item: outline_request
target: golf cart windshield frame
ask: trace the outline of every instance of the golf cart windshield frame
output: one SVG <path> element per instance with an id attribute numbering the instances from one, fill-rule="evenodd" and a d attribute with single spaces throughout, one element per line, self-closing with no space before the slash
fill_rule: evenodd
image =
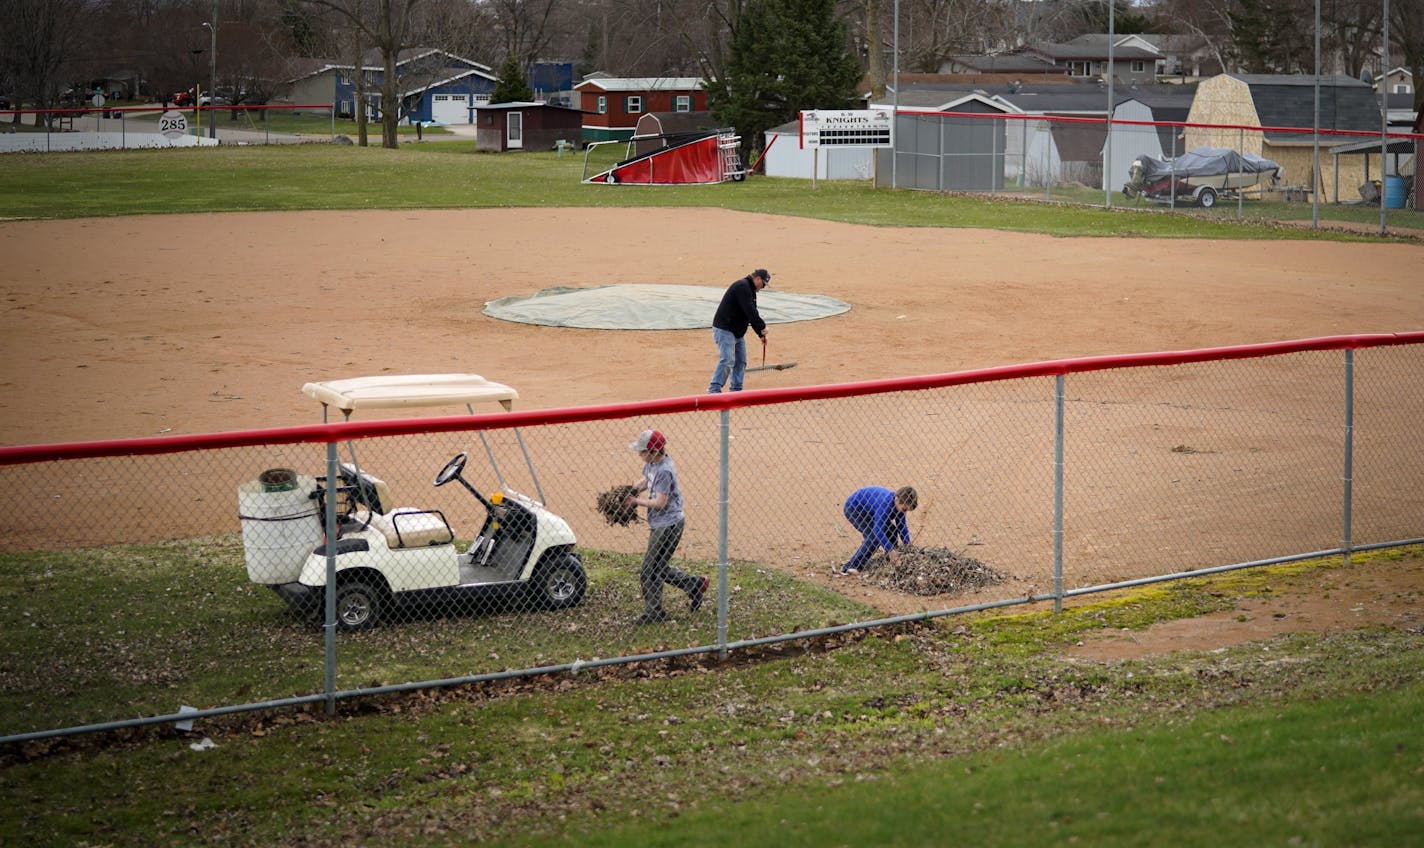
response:
<path id="1" fill-rule="evenodd" d="M 324 424 L 328 419 L 328 410 L 333 407 L 342 411 L 344 419 L 349 420 L 351 413 L 359 409 L 390 409 L 443 406 L 461 404 L 474 416 L 476 403 L 497 403 L 506 411 L 510 411 L 519 394 L 512 387 L 486 379 L 477 373 L 384 375 L 305 383 L 301 391 L 322 404 Z M 546 501 L 520 430 L 513 428 L 541 504 Z M 508 487 L 483 431 L 479 435 L 491 466 L 502 488 Z M 352 445 L 348 444 L 353 464 L 359 469 Z"/>

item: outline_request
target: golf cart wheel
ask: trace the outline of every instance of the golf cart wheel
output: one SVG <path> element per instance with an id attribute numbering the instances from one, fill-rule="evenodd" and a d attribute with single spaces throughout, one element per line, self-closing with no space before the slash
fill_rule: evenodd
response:
<path id="1" fill-rule="evenodd" d="M 356 632 L 369 630 L 377 626 L 381 617 L 384 597 L 380 590 L 362 581 L 354 580 L 340 584 L 336 599 L 336 624 L 341 631 Z"/>
<path id="2" fill-rule="evenodd" d="M 1211 208 L 1215 206 L 1217 199 L 1217 194 L 1215 190 L 1208 186 L 1201 189 L 1197 199 L 1202 208 Z"/>
<path id="3" fill-rule="evenodd" d="M 543 563 L 534 574 L 530 588 L 536 603 L 546 609 L 555 610 L 568 608 L 578 605 L 582 600 L 586 590 L 587 578 L 579 558 L 575 553 L 567 552 Z"/>

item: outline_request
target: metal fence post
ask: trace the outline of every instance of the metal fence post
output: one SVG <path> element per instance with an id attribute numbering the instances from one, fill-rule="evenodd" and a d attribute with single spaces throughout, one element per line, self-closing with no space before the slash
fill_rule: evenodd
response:
<path id="1" fill-rule="evenodd" d="M 719 458 L 719 531 L 718 552 L 717 639 L 720 646 L 719 657 L 725 660 L 728 655 L 727 645 L 728 639 L 727 604 L 728 572 L 728 525 L 729 503 L 729 449 L 730 411 L 724 408 L 720 414 L 719 439 L 720 443 Z"/>
<path id="2" fill-rule="evenodd" d="M 1062 612 L 1063 584 L 1063 546 L 1064 452 L 1064 396 L 1065 376 L 1060 374 L 1055 379 L 1055 406 L 1056 410 L 1055 437 L 1054 522 L 1054 590 L 1054 613 Z"/>
<path id="3" fill-rule="evenodd" d="M 1238 128 L 1238 150 L 1241 155 L 1239 159 L 1239 167 L 1238 180 L 1243 186 L 1237 189 L 1238 209 L 1238 221 L 1244 220 L 1244 170 L 1245 165 L 1244 156 L 1245 152 L 1244 147 L 1244 128 Z"/>
<path id="4" fill-rule="evenodd" d="M 325 674 L 324 689 L 326 697 L 326 711 L 328 716 L 334 716 L 336 708 L 335 662 L 336 642 L 336 544 L 336 500 L 335 481 L 340 480 L 336 442 L 327 442 L 325 517 L 326 586 L 324 595 L 325 605 Z"/>
<path id="5" fill-rule="evenodd" d="M 1352 539 L 1352 495 L 1353 473 L 1353 361 L 1354 357 L 1352 349 L 1346 349 L 1345 353 L 1344 442 L 1343 493 L 1343 536 L 1342 543 L 1344 562 L 1348 565 L 1351 561 Z"/>

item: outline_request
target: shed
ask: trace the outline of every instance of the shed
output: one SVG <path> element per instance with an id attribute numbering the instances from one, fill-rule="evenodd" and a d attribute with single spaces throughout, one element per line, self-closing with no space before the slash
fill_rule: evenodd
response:
<path id="1" fill-rule="evenodd" d="M 1188 119 L 1191 124 L 1219 125 L 1215 127 L 1186 127 L 1183 148 L 1220 147 L 1250 153 L 1278 162 L 1282 166 L 1286 181 L 1309 188 L 1314 170 L 1314 108 L 1316 77 L 1308 75 L 1276 75 L 1222 74 L 1200 83 Z M 1320 78 L 1320 129 L 1378 133 L 1380 126 L 1380 105 L 1372 85 L 1343 75 Z M 1319 186 L 1322 200 L 1337 202 L 1354 198 L 1368 168 L 1379 173 L 1378 159 L 1370 164 L 1368 155 L 1335 157 L 1326 155 L 1332 148 L 1358 140 L 1348 135 L 1320 135 L 1319 144 L 1321 148 Z M 1258 130 L 1245 130 L 1238 127 L 1262 127 Z"/>
<path id="2" fill-rule="evenodd" d="M 976 91 L 959 97 L 930 110 L 907 111 L 902 93 L 900 110 L 895 119 L 892 148 L 875 148 L 875 178 L 877 187 L 890 185 L 892 177 L 897 187 L 942 191 L 994 191 L 1003 189 L 1007 167 L 1007 133 L 1003 121 L 978 118 L 947 118 L 933 113 L 1010 113 L 1014 108 Z M 889 104 L 873 104 L 871 108 L 889 108 Z"/>
<path id="3" fill-rule="evenodd" d="M 874 177 L 874 149 L 869 147 L 822 147 L 818 154 L 814 149 L 801 147 L 799 120 L 794 120 L 765 131 L 763 164 L 765 176 L 807 179 L 813 178 L 813 166 L 815 179 L 838 180 L 865 180 Z"/>
<path id="4" fill-rule="evenodd" d="M 504 152 L 514 150 L 554 150 L 561 140 L 573 146 L 579 137 L 583 113 L 579 110 L 537 101 L 483 105 L 476 108 L 476 147 L 480 150 Z"/>
<path id="5" fill-rule="evenodd" d="M 1111 150 L 1104 150 L 1104 156 L 1112 156 L 1106 167 L 1104 188 L 1113 189 L 1121 186 L 1134 159 L 1143 155 L 1161 159 L 1172 159 L 1184 152 L 1181 126 L 1146 126 L 1146 122 L 1186 122 L 1195 92 L 1194 86 L 1176 85 L 1156 85 L 1141 87 L 1130 87 L 1122 93 L 1129 97 L 1116 105 L 1113 115 L 1114 122 L 1135 122 L 1112 125 L 1111 134 Z"/>

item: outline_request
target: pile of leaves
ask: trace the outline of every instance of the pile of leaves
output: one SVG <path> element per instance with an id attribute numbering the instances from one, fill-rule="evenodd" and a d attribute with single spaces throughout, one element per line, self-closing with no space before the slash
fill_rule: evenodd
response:
<path id="1" fill-rule="evenodd" d="M 597 495 L 596 508 L 609 525 L 616 524 L 625 526 L 638 520 L 637 507 L 626 503 L 628 497 L 634 493 L 633 486 L 624 484 L 610 489 Z"/>
<path id="2" fill-rule="evenodd" d="M 892 563 L 882 554 L 872 559 L 864 570 L 867 578 L 883 588 L 918 595 L 936 595 L 977 590 L 1004 582 L 1008 576 L 975 559 L 947 549 L 906 546 L 898 550 L 898 562 Z"/>

